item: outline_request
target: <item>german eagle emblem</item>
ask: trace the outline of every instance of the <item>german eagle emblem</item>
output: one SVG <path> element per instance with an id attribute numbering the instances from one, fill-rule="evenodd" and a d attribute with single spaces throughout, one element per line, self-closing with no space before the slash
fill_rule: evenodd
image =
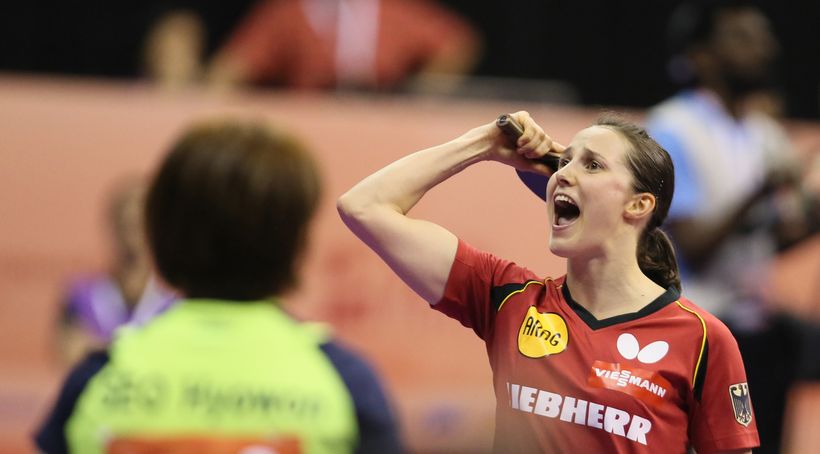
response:
<path id="1" fill-rule="evenodd" d="M 744 383 L 733 384 L 729 386 L 729 391 L 736 421 L 740 424 L 746 427 L 752 422 L 752 414 L 751 403 L 749 393 L 748 385 L 745 381 Z"/>

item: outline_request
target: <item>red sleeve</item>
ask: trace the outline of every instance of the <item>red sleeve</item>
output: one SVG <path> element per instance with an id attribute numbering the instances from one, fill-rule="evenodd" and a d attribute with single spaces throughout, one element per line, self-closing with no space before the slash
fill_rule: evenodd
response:
<path id="1" fill-rule="evenodd" d="M 700 454 L 734 450 L 749 449 L 759 446 L 759 439 L 743 362 L 736 342 L 726 326 L 710 314 L 703 314 L 707 329 L 707 347 L 701 367 L 705 367 L 695 385 L 693 404 L 690 410 L 690 438 L 695 449 Z"/>
<path id="2" fill-rule="evenodd" d="M 486 339 L 494 325 L 496 309 L 493 307 L 492 290 L 503 285 L 521 283 L 538 278 L 530 271 L 513 263 L 477 249 L 459 239 L 456 256 L 450 272 L 443 297 L 433 308 L 457 320 L 466 327 L 472 328 L 480 338 Z"/>

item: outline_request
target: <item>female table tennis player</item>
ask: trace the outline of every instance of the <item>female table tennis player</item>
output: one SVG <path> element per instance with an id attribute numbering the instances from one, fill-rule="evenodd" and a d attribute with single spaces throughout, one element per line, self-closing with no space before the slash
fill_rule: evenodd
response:
<path id="1" fill-rule="evenodd" d="M 364 179 L 340 198 L 337 205 L 344 222 L 432 307 L 471 328 L 486 343 L 497 402 L 494 452 L 551 452 L 684 453 L 693 447 L 698 453 L 747 452 L 759 444 L 743 364 L 735 342 L 723 323 L 680 295 L 680 282 L 672 246 L 661 229 L 674 192 L 674 168 L 668 155 L 642 128 L 610 116 L 577 133 L 567 148 L 550 139 L 525 111 L 512 114 L 524 132 L 514 145 L 493 122 L 480 126 L 449 142 L 408 155 Z M 567 259 L 566 276 L 542 278 L 521 266 L 472 247 L 439 225 L 406 215 L 428 190 L 477 162 L 490 160 L 538 174 L 542 182 L 549 181 L 543 194 L 549 221 L 551 253 Z M 562 154 L 554 174 L 540 159 L 549 153 Z"/>

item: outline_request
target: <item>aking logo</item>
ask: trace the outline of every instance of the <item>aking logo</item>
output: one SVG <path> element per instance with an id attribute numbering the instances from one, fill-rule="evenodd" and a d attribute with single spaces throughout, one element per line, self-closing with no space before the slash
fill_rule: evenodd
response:
<path id="1" fill-rule="evenodd" d="M 560 315 L 553 313 L 539 313 L 534 306 L 530 306 L 520 328 L 518 336 L 518 348 L 522 354 L 530 358 L 539 358 L 563 352 L 567 348 L 568 340 L 568 331 L 566 323 Z"/>
<path id="2" fill-rule="evenodd" d="M 640 346 L 635 336 L 629 333 L 622 333 L 617 340 L 617 348 L 620 354 L 625 358 L 629 360 L 636 359 L 645 364 L 653 364 L 661 360 L 668 352 L 669 344 L 664 341 L 655 341 L 642 348 Z"/>

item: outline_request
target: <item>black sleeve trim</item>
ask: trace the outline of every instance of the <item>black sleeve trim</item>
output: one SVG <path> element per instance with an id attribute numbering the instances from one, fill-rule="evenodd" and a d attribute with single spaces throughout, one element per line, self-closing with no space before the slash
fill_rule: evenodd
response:
<path id="1" fill-rule="evenodd" d="M 49 454 L 68 454 L 67 441 L 65 437 L 65 426 L 72 414 L 77 401 L 89 382 L 109 361 L 109 354 L 105 351 L 97 351 L 90 354 L 72 370 L 65 382 L 53 409 L 36 434 L 34 440 L 38 448 L 43 452 Z"/>
<path id="2" fill-rule="evenodd" d="M 395 418 L 390 408 L 387 397 L 376 375 L 369 365 L 356 354 L 335 342 L 327 342 L 320 347 L 335 367 L 347 387 L 354 402 L 359 430 L 359 444 L 355 452 L 358 454 L 399 453 L 403 452 Z"/>
<path id="3" fill-rule="evenodd" d="M 501 306 L 511 294 L 523 290 L 528 285 L 529 281 L 522 283 L 511 283 L 491 288 L 490 292 L 491 302 L 492 306 L 497 313 L 500 310 Z"/>
<path id="4" fill-rule="evenodd" d="M 702 357 L 698 371 L 693 387 L 694 397 L 699 403 L 701 400 L 708 364 L 708 357 L 709 347 L 708 336 L 704 346 Z"/>

